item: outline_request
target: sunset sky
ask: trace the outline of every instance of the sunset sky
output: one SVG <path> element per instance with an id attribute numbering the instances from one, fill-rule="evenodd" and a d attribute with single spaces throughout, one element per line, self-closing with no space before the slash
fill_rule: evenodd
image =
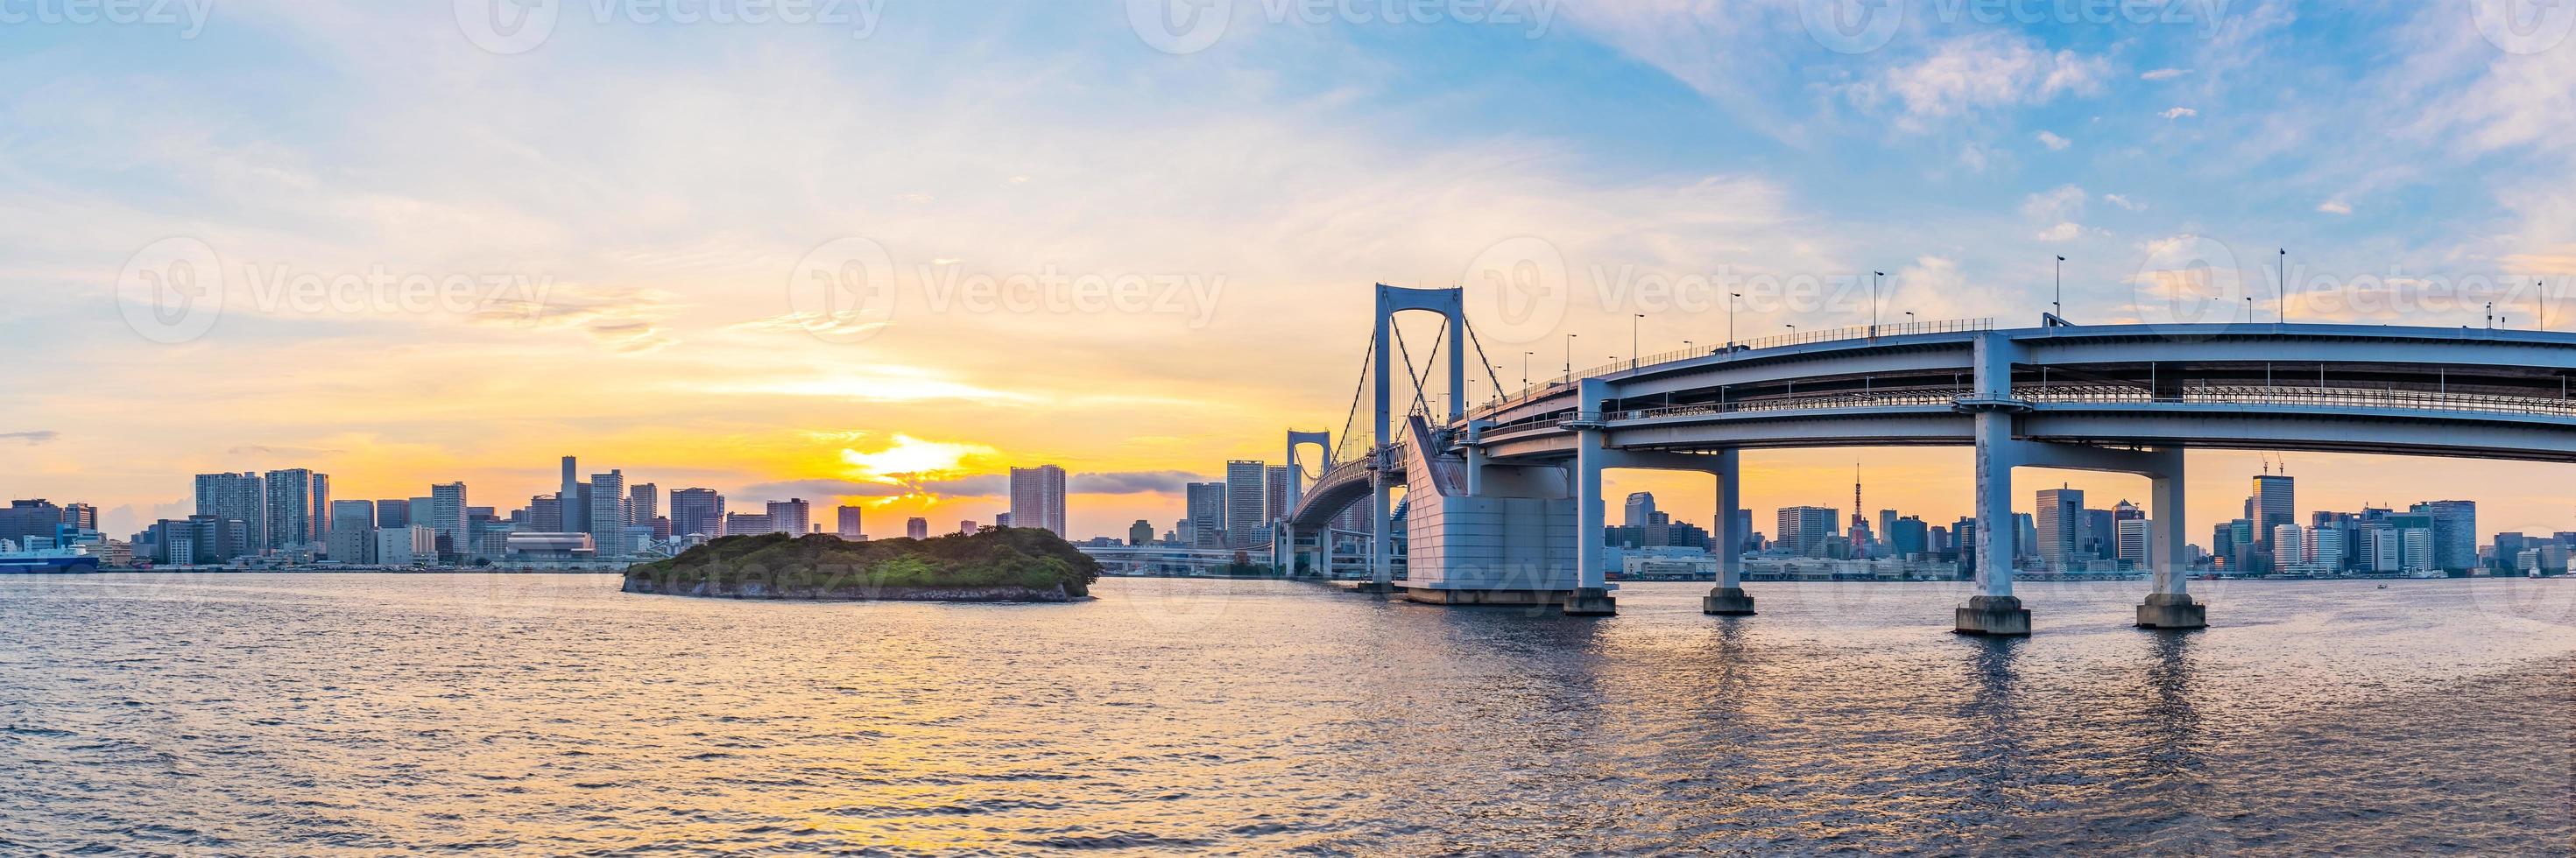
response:
<path id="1" fill-rule="evenodd" d="M 2178 1 L 2171 22 L 2023 26 L 1924 2 L 1884 34 L 1818 34 L 1799 2 L 1510 4 L 1516 21 L 1389 21 L 1248 1 L 1175 37 L 1109 0 L 1015 3 L 1009 16 L 970 3 L 848 0 L 833 21 L 673 24 L 632 3 L 499 3 L 534 28 L 496 36 L 483 0 L 336 5 L 226 0 L 194 20 L 0 25 L 0 333 L 12 365 L 0 380 L 0 494 L 96 503 L 112 536 L 188 510 L 191 473 L 307 467 L 330 473 L 339 498 L 409 497 L 454 479 L 503 512 L 554 488 L 560 455 L 664 488 L 715 487 L 739 505 L 789 497 L 872 502 L 871 533 L 899 533 L 903 516 L 991 519 L 1006 466 L 1057 463 L 1072 472 L 1071 535 L 1118 534 L 1136 517 L 1171 526 L 1183 481 L 1218 478 L 1226 458 L 1280 459 L 1284 429 L 1341 429 L 1368 338 L 1370 283 L 1467 286 L 1481 344 L 1505 381 L 1600 363 L 1641 350 L 1725 340 L 1726 301 L 1659 298 L 1639 283 L 1760 278 L 1849 286 L 1888 271 L 1882 314 L 2036 325 L 2063 254 L 2067 313 L 2081 323 L 2152 315 L 2152 272 L 2180 248 L 2234 255 L 2264 301 L 2276 247 L 2290 251 L 2293 319 L 2483 325 L 2486 302 L 2524 328 L 2576 278 L 2576 39 L 2495 29 L 2480 2 L 2325 5 Z M 2290 454 L 2305 511 L 2440 498 L 2480 500 L 2482 529 L 2576 530 L 2576 467 Z M 1750 454 L 1749 508 L 1848 504 L 1854 462 L 1868 473 L 1870 501 L 1944 523 L 1968 511 L 1968 450 Z M 1751 303 L 1733 322 L 1744 337 L 1864 322 L 1867 291 L 1791 292 Z M 2236 514 L 2257 454 L 2195 454 L 2191 535 Z M 1464 281 L 1499 257 L 1556 266 L 1570 300 L 1518 317 L 1497 285 Z M 1683 519 L 1707 521 L 1707 478 L 1619 474 L 1613 490 L 1656 489 Z M 2024 472 L 2029 491 L 2068 479 L 2102 505 L 2146 497 L 2143 479 Z M 137 285 L 185 269 L 200 303 L 158 316 Z M 864 280 L 886 299 L 836 304 L 831 286 Z M 1039 299 L 983 285 L 1062 278 Z"/>

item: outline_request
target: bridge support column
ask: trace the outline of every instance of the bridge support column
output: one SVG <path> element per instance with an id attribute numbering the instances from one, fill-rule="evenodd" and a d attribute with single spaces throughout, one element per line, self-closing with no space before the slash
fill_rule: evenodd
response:
<path id="1" fill-rule="evenodd" d="M 2136 626 L 2153 629 L 2197 629 L 2206 627 L 2206 606 L 2196 602 L 2187 592 L 2186 543 L 2184 509 L 2184 473 L 2181 449 L 2168 450 L 2171 460 L 2162 473 L 2151 476 L 2149 538 L 2149 558 L 2153 571 L 2154 589 L 2137 609 Z"/>
<path id="2" fill-rule="evenodd" d="M 1360 588 L 1361 592 L 1386 594 L 1393 592 L 1392 573 L 1392 548 L 1390 487 L 1385 476 L 1387 466 L 1385 448 L 1371 454 L 1380 457 L 1380 466 L 1372 471 L 1370 508 L 1372 519 L 1370 560 L 1371 577 L 1368 583 Z"/>
<path id="3" fill-rule="evenodd" d="M 1615 614 L 1615 604 L 1606 581 L 1605 504 L 1603 496 L 1603 474 L 1614 454 L 1607 448 L 1606 427 L 1601 413 L 1609 396 L 1608 383 L 1595 378 L 1580 381 L 1578 414 L 1564 425 L 1576 431 L 1577 447 L 1572 476 L 1577 516 L 1574 587 L 1562 606 L 1567 615 L 1602 616 Z"/>
<path id="4" fill-rule="evenodd" d="M 1977 594 L 1954 611 L 1955 631 L 1961 634 L 2019 636 L 2031 634 L 2031 613 L 2013 593 L 2013 565 L 2018 531 L 2012 511 L 2012 469 L 2020 463 L 2020 443 L 2014 437 L 2014 413 L 2019 403 L 2010 400 L 2011 353 L 2009 342 L 1995 335 L 1980 338 L 1976 349 L 1978 395 L 1974 408 L 1977 544 L 1975 549 Z"/>
<path id="5" fill-rule="evenodd" d="M 1606 505 L 1602 495 L 1606 454 L 1604 432 L 1598 425 L 1587 425 L 1578 431 L 1577 459 L 1574 465 L 1578 523 L 1576 552 L 1575 589 L 1565 600 L 1563 610 L 1567 615 L 1602 616 L 1615 614 L 1615 601 L 1609 594 L 1606 580 L 1605 515 Z M 1585 380 L 1587 393 L 1598 380 Z"/>
<path id="6" fill-rule="evenodd" d="M 1715 520 L 1711 528 L 1713 544 L 1711 550 L 1717 562 L 1717 579 L 1709 594 L 1703 597 L 1703 614 L 1720 616 L 1749 616 L 1755 613 L 1755 600 L 1744 593 L 1741 585 L 1742 567 L 1741 547 L 1747 534 L 1740 532 L 1735 513 L 1740 504 L 1740 487 L 1737 451 L 1729 450 L 1717 455 Z"/>

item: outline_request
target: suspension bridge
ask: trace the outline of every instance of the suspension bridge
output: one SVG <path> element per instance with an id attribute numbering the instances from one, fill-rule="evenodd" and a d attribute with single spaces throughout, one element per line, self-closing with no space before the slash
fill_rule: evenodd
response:
<path id="1" fill-rule="evenodd" d="M 2151 588 L 2135 611 L 2139 627 L 2202 628 L 2207 610 L 2186 590 L 2185 452 L 2194 449 L 2245 449 L 2576 462 L 2576 408 L 2568 383 L 2576 368 L 2576 335 L 2520 330 L 2280 323 L 2075 325 L 2045 314 L 2036 328 L 2003 329 L 1984 319 L 1854 327 L 1699 347 L 1566 373 L 1507 393 L 1465 316 L 1462 290 L 1376 286 L 1374 325 L 1361 385 L 1341 434 L 1290 432 L 1291 507 L 1272 522 L 1271 560 L 1286 569 L 1313 555 L 1328 569 L 1332 522 L 1366 508 L 1368 589 L 1439 605 L 1554 605 L 1573 615 L 1615 614 L 1616 600 L 1606 575 L 1602 473 L 1612 468 L 1707 472 L 1716 482 L 1711 540 L 1720 572 L 1702 608 L 1713 615 L 1752 615 L 1756 600 L 1743 589 L 1739 525 L 1739 451 L 1813 447 L 1937 446 L 1974 447 L 1975 593 L 1952 617 L 1962 634 L 2027 635 L 2032 614 L 2013 593 L 2016 528 L 2010 523 L 2015 468 L 2034 467 L 2129 473 L 2149 478 Z M 1419 366 L 1393 323 L 1402 313 L 1438 313 L 1443 331 Z M 1403 493 L 1406 581 L 1394 581 L 1394 494 Z M 1471 406 L 1466 395 L 1469 351 L 1498 395 Z M 1310 486 L 1298 454 L 1303 446 L 1324 451 Z"/>

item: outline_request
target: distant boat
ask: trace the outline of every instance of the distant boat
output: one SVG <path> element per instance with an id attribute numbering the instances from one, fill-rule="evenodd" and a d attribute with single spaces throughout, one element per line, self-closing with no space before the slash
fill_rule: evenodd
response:
<path id="1" fill-rule="evenodd" d="M 78 547 L 0 553 L 0 574 L 56 574 L 98 572 L 100 567 L 99 558 Z"/>

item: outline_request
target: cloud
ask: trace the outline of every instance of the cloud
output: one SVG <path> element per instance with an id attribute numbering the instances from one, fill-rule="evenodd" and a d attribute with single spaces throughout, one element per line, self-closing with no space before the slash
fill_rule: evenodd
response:
<path id="1" fill-rule="evenodd" d="M 2352 207 L 2340 198 L 2333 198 L 2320 203 L 2316 208 L 2317 212 L 2340 215 L 2350 215 L 2353 211 Z"/>
<path id="2" fill-rule="evenodd" d="M 468 317 L 479 324 L 554 330 L 580 330 L 610 352 L 628 354 L 653 352 L 676 342 L 665 334 L 661 323 L 682 309 L 672 294 L 655 289 L 546 284 L 530 298 L 493 298 Z"/>
<path id="3" fill-rule="evenodd" d="M 2062 242 L 2074 240 L 2082 235 L 2084 231 L 2082 225 L 2071 222 L 2061 222 L 2042 230 L 2034 236 L 2035 240 L 2046 242 Z"/>
<path id="4" fill-rule="evenodd" d="M 2161 117 L 2170 120 L 2197 116 L 2198 112 L 2194 108 L 2180 106 L 2176 106 L 2160 113 Z"/>
<path id="5" fill-rule="evenodd" d="M 849 497 L 888 499 L 927 494 L 945 498 L 964 497 L 974 498 L 999 497 L 1007 494 L 1007 478 L 1002 475 L 970 475 L 958 477 L 926 480 L 900 485 L 856 480 L 814 479 L 765 482 L 744 486 L 737 494 L 728 496 L 729 503 L 763 502 L 797 497 L 809 499 Z"/>
<path id="6" fill-rule="evenodd" d="M 49 443 L 59 439 L 59 432 L 51 430 L 31 430 L 14 432 L 0 433 L 0 441 L 10 440 L 23 441 L 30 446 Z"/>
<path id="7" fill-rule="evenodd" d="M 2168 67 L 2151 70 L 2141 74 L 2140 79 L 2150 81 L 2166 81 L 2180 78 L 2193 73 L 2190 69 Z"/>
<path id="8" fill-rule="evenodd" d="M 346 450 L 303 447 L 281 446 L 250 445 L 232 447 L 227 450 L 227 455 L 242 456 L 309 457 L 317 457 L 344 454 Z"/>
<path id="9" fill-rule="evenodd" d="M 2147 206 L 2143 203 L 2137 202 L 2121 194 L 2105 194 L 2101 199 L 2127 211 L 2143 211 Z"/>
<path id="10" fill-rule="evenodd" d="M 2036 139 L 2052 151 L 2063 151 L 2071 145 L 2071 141 L 2054 133 L 2043 130 L 2038 133 Z"/>
<path id="11" fill-rule="evenodd" d="M 1180 494 L 1188 483 L 1218 481 L 1185 471 L 1166 470 L 1160 471 L 1098 473 L 1075 473 L 1068 478 L 1068 493 L 1112 495 L 1135 494 Z"/>
<path id="12" fill-rule="evenodd" d="M 2062 94 L 2090 95 L 2100 92 L 2109 72 L 2106 58 L 2081 56 L 2069 51 L 2048 52 L 2034 39 L 1991 32 L 1947 41 L 1921 63 L 1891 69 L 1875 80 L 1853 85 L 1847 91 L 1855 104 L 1868 107 L 1892 98 L 1902 103 L 1905 115 L 1899 124 L 1920 131 L 1938 120 L 1984 109 L 2047 103 Z"/>

